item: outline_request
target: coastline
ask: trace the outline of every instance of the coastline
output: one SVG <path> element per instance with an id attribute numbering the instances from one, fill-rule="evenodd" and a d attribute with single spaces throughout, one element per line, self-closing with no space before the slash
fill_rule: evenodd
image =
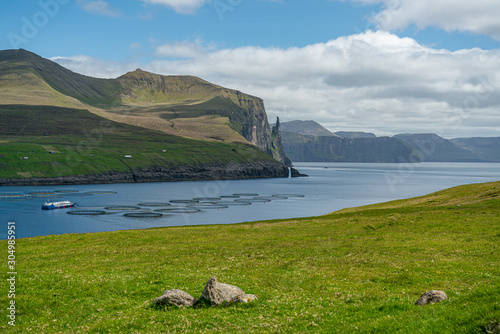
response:
<path id="1" fill-rule="evenodd" d="M 289 176 L 289 172 L 288 167 L 276 161 L 266 160 L 268 161 L 262 161 L 242 163 L 212 164 L 205 164 L 184 166 L 180 166 L 169 168 L 158 166 L 154 166 L 143 169 L 136 169 L 125 172 L 108 172 L 99 174 L 87 175 L 75 175 L 50 178 L 36 177 L 32 178 L 8 179 L 0 179 L 0 186 L 30 186 L 63 185 L 101 184 L 124 183 L 170 182 L 181 181 L 197 181 L 220 180 L 243 179 L 272 178 L 285 178 Z"/>

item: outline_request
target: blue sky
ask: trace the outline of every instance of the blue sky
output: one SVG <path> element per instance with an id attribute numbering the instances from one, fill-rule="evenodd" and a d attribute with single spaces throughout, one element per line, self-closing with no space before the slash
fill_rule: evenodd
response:
<path id="1" fill-rule="evenodd" d="M 472 1 L 468 0 L 314 0 L 310 1 L 268 0 L 58 0 L 23 1 L 3 0 L 0 16 L 0 49 L 23 48 L 60 63 L 76 72 L 97 77 L 116 77 L 138 67 L 160 74 L 189 74 L 263 98 L 271 120 L 278 116 L 283 120 L 314 119 L 332 130 L 357 130 L 389 135 L 401 132 L 435 132 L 446 137 L 469 136 L 500 136 L 500 74 L 500 2 L 493 0 Z"/>

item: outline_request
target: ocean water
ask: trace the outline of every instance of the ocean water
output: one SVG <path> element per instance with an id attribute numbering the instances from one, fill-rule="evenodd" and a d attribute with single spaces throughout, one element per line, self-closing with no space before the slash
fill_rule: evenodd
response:
<path id="1" fill-rule="evenodd" d="M 310 177 L 304 178 L 288 178 L 266 179 L 127 184 L 27 187 L 0 187 L 0 220 L 4 226 L 0 231 L 0 239 L 7 239 L 8 222 L 15 222 L 17 238 L 31 237 L 55 234 L 80 233 L 173 226 L 240 223 L 249 221 L 322 215 L 344 208 L 418 196 L 459 185 L 500 180 L 500 163 L 436 163 L 402 164 L 332 163 L 296 163 L 296 168 Z M 48 201 L 69 200 L 78 203 L 75 208 L 46 211 L 40 209 L 44 202 Z M 154 218 L 128 217 L 124 215 L 146 212 L 149 216 L 158 214 L 157 209 L 163 216 Z M 92 210 L 102 215 L 71 215 L 67 211 Z M 200 210 L 193 213 L 178 213 L 192 204 Z M 210 203 L 188 203 L 195 198 L 202 202 L 224 202 L 230 204 L 214 206 Z M 149 202 L 164 203 L 164 207 L 141 205 Z M 163 209 L 178 207 L 174 212 Z M 216 200 L 221 196 L 232 196 Z"/>

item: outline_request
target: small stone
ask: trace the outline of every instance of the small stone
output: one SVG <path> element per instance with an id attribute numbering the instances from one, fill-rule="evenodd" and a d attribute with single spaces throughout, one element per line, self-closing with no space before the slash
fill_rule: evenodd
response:
<path id="1" fill-rule="evenodd" d="M 435 290 L 430 290 L 432 291 L 428 291 L 421 296 L 415 304 L 418 305 L 423 305 L 432 304 L 448 299 L 447 295 L 443 291 Z"/>
<path id="2" fill-rule="evenodd" d="M 225 305 L 226 306 L 228 306 L 239 303 L 248 303 L 254 301 L 258 299 L 257 296 L 250 294 L 246 294 L 242 295 L 236 296 L 228 300 L 227 301 Z"/>
<path id="3" fill-rule="evenodd" d="M 196 304 L 200 301 L 206 301 L 212 306 L 219 306 L 224 302 L 233 298 L 241 295 L 245 295 L 244 291 L 238 287 L 231 285 L 218 282 L 215 276 L 208 281 L 199 299 L 195 304 Z"/>
<path id="4" fill-rule="evenodd" d="M 189 307 L 193 306 L 197 301 L 196 299 L 187 293 L 181 290 L 177 289 L 171 290 L 166 290 L 161 297 L 156 298 L 154 301 L 154 305 L 174 305 L 180 307 L 182 306 Z"/>

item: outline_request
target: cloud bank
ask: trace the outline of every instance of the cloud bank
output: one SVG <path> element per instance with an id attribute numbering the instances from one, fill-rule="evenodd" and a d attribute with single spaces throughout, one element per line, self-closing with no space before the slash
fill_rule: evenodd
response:
<path id="1" fill-rule="evenodd" d="M 413 24 L 421 29 L 428 27 L 436 27 L 448 31 L 472 32 L 472 33 L 490 36 L 500 41 L 500 2 L 496 0 L 482 0 L 478 1 L 464 0 L 349 0 L 353 2 L 369 4 L 382 4 L 383 10 L 373 15 L 371 19 L 379 28 L 391 31 L 402 30 Z"/>
<path id="2" fill-rule="evenodd" d="M 383 136 L 404 132 L 422 133 L 434 132 L 446 137 L 481 136 L 500 136 L 500 50 L 469 49 L 456 51 L 434 49 L 421 45 L 411 38 L 401 38 L 391 33 L 380 31 L 368 31 L 364 33 L 342 37 L 323 43 L 285 49 L 248 46 L 232 49 L 212 50 L 202 46 L 199 42 L 179 42 L 157 47 L 157 59 L 141 66 L 136 63 L 120 64 L 105 62 L 83 56 L 52 59 L 77 72 L 98 77 L 115 77 L 138 67 L 159 74 L 182 74 L 199 76 L 214 83 L 236 89 L 263 98 L 271 121 L 278 115 L 283 121 L 299 119 L 314 119 L 332 130 L 350 130 L 371 131 Z"/>

